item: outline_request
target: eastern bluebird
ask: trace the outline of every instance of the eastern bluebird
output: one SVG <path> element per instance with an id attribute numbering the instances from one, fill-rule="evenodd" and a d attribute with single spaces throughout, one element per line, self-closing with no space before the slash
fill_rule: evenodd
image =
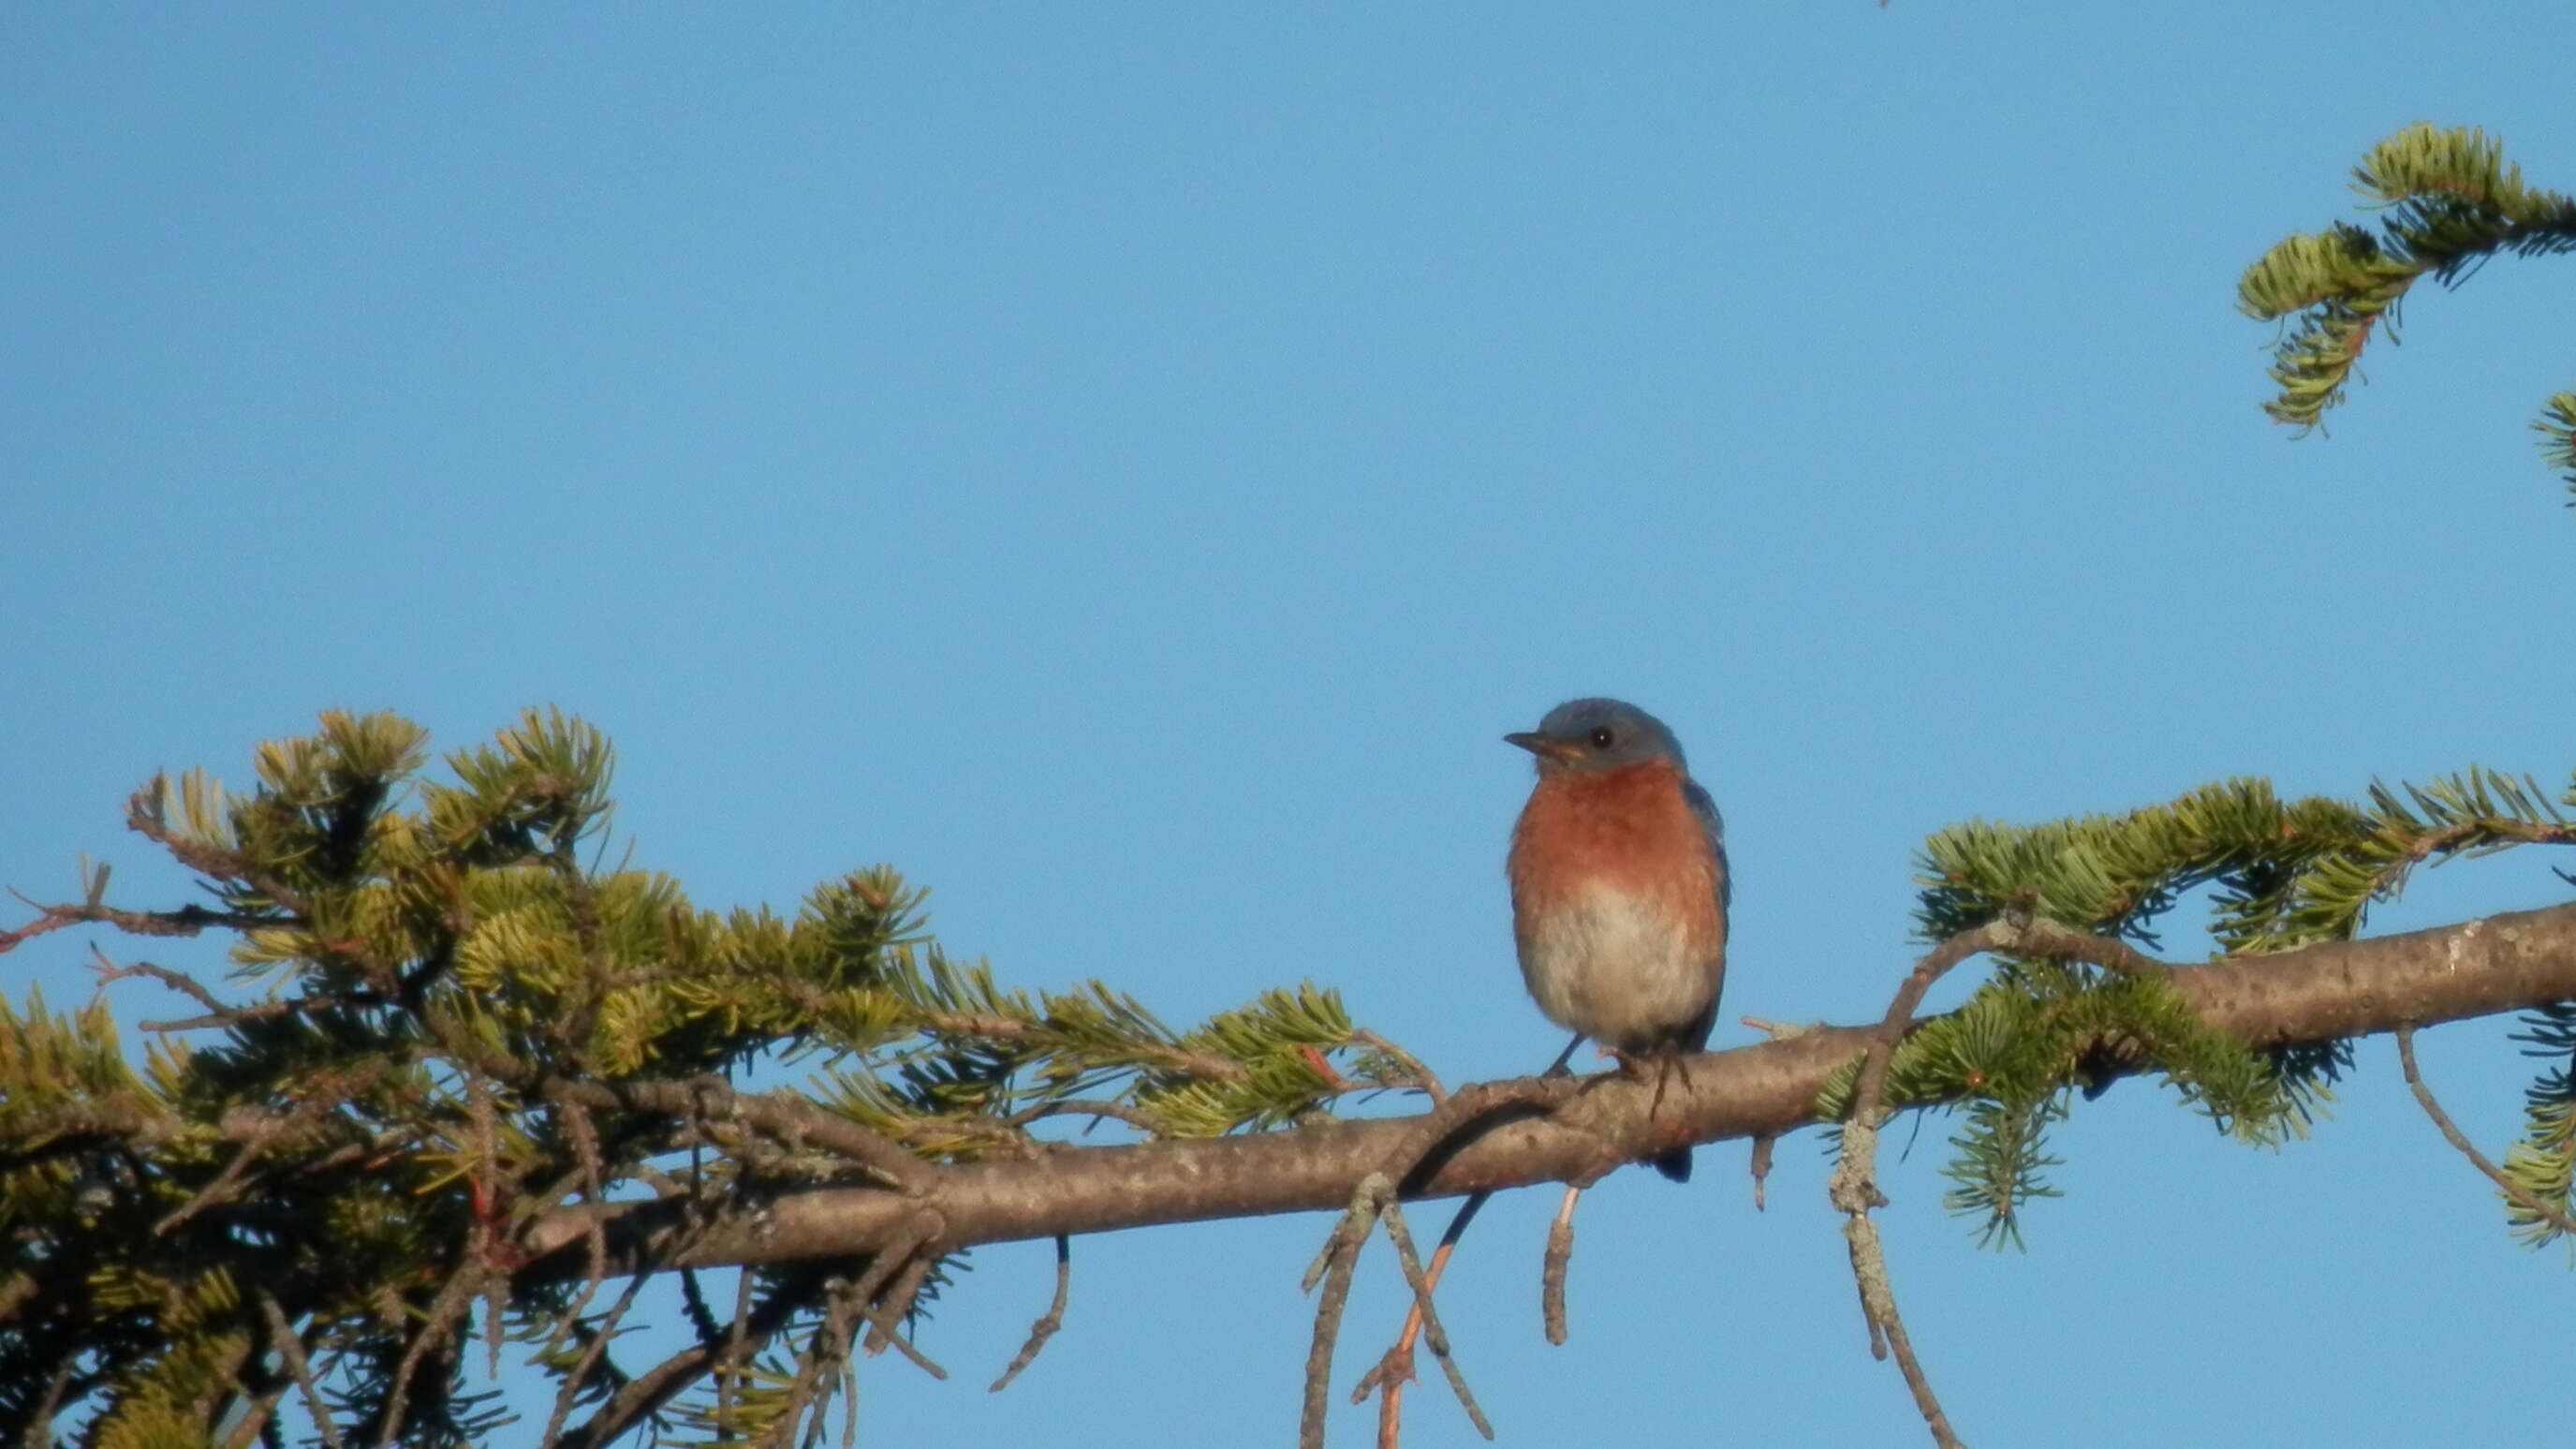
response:
<path id="1" fill-rule="evenodd" d="M 1680 744 L 1660 720 L 1623 701 L 1588 697 L 1549 710 L 1536 731 L 1503 737 L 1537 756 L 1537 782 L 1515 827 L 1508 862 L 1518 956 L 1527 988 L 1546 1017 L 1622 1057 L 1673 1057 L 1704 1048 L 1714 1023 L 1722 983 L 1730 890 L 1720 815 L 1707 792 L 1690 778 Z M 1659 1171 L 1675 1181 L 1688 1181 L 1692 1153 L 1686 1145 L 1653 1160 Z"/>

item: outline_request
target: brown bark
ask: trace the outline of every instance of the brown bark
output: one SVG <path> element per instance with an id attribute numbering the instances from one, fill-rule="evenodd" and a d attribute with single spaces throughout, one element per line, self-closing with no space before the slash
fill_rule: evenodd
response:
<path id="1" fill-rule="evenodd" d="M 586 1222 L 601 1215 L 615 1269 L 743 1264 L 864 1255 L 899 1237 L 926 1207 L 945 1225 L 938 1248 L 1264 1214 L 1344 1209 L 1368 1172 L 1396 1170 L 1422 1152 L 1427 1115 L 1329 1124 L 1255 1136 L 1054 1149 L 1032 1158 L 1004 1158 L 926 1169 L 917 1193 L 841 1186 L 786 1194 L 760 1211 L 682 1234 L 678 1205 L 661 1201 L 555 1211 L 530 1225 L 523 1279 L 582 1276 Z M 1868 1046 L 1874 1026 L 1818 1028 L 1794 1037 L 1690 1058 L 1649 1119 L 1656 1082 L 1599 1077 L 1491 1083 L 1455 1094 L 1502 1104 L 1468 1128 L 1454 1132 L 1400 1184 L 1403 1197 L 1423 1199 L 1575 1179 L 1682 1144 L 1776 1135 L 1815 1122 L 1813 1102 L 1830 1073 Z M 2312 1043 L 2499 1013 L 2576 997 L 2576 903 L 2390 936 L 2170 969 L 2172 982 L 2217 1025 L 2257 1048 Z M 1460 1121 L 1462 1103 L 1453 1100 L 1442 1120 Z"/>

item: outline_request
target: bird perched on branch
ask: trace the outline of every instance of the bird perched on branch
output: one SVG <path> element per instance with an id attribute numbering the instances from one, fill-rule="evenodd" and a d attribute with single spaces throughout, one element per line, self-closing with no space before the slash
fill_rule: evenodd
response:
<path id="1" fill-rule="evenodd" d="M 1680 743 L 1663 723 L 1634 704 L 1588 697 L 1550 709 L 1536 730 L 1503 737 L 1536 756 L 1538 779 L 1515 827 L 1508 862 L 1518 956 L 1527 989 L 1548 1019 L 1600 1044 L 1632 1071 L 1651 1061 L 1667 1071 L 1681 1054 L 1704 1049 L 1714 1022 L 1722 983 L 1730 890 L 1720 815 L 1707 792 L 1690 778 Z M 1686 1145 L 1653 1159 L 1658 1170 L 1675 1181 L 1688 1181 L 1692 1153 Z"/>

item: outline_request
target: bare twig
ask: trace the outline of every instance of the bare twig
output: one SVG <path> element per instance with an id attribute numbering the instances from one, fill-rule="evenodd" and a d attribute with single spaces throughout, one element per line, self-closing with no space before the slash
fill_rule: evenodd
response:
<path id="1" fill-rule="evenodd" d="M 629 1380 L 582 1424 L 549 1441 L 553 1449 L 601 1449 L 655 1411 L 726 1360 L 726 1350 L 719 1342 L 697 1341 Z M 744 1340 L 744 1353 L 756 1354 L 799 1312 L 811 1305 L 810 1295 L 783 1291 L 774 1294 L 755 1311 Z"/>
<path id="2" fill-rule="evenodd" d="M 915 1213 L 895 1239 L 875 1257 L 852 1291 L 853 1297 L 870 1329 L 866 1351 L 873 1353 L 890 1344 L 934 1378 L 946 1379 L 946 1370 L 922 1354 L 896 1326 L 909 1309 L 937 1255 L 936 1245 L 943 1229 L 938 1213 L 925 1210 Z"/>
<path id="3" fill-rule="evenodd" d="M 1303 1277 L 1303 1289 L 1311 1292 L 1322 1283 L 1307 1365 L 1299 1434 L 1300 1449 L 1322 1449 L 1332 1355 L 1359 1251 L 1376 1220 L 1380 1206 L 1393 1189 L 1385 1173 L 1372 1172 L 1363 1179 L 1350 1204 Z"/>
<path id="4" fill-rule="evenodd" d="M 2433 856 L 2468 848 L 2474 852 L 2479 841 L 2502 841 L 2520 844 L 2576 844 L 2576 825 L 2561 821 L 2548 823 L 2490 820 L 2461 821 L 2426 833 L 2379 873 L 2384 890 L 2400 886 L 2416 865 Z M 2527 774 L 2523 779 L 2536 795 L 2543 793 Z"/>
<path id="5" fill-rule="evenodd" d="M 268 1428 L 277 1405 L 290 1385 L 282 1380 L 264 1392 L 235 1402 L 244 1405 L 229 1431 L 222 1439 L 211 1441 L 221 1449 L 247 1449 L 248 1445 L 260 1439 Z"/>
<path id="6" fill-rule="evenodd" d="M 827 1283 L 825 1317 L 796 1354 L 794 1375 L 787 1389 L 785 1401 L 770 1429 L 753 1442 L 757 1445 L 785 1445 L 794 1438 L 796 1427 L 811 1406 L 814 1416 L 805 1438 L 809 1447 L 819 1434 L 831 1389 L 845 1381 L 839 1367 L 847 1362 L 856 1309 L 848 1281 L 836 1278 Z M 729 1408 L 720 1407 L 718 1430 L 720 1437 L 732 1434 Z M 818 1391 L 823 1397 L 820 1403 L 815 1402 Z"/>
<path id="7" fill-rule="evenodd" d="M 458 1320 L 462 1318 L 483 1286 L 484 1266 L 471 1260 L 454 1271 L 436 1295 L 398 1365 L 386 1395 L 377 1442 L 378 1449 L 388 1449 L 400 1439 L 409 1389 L 424 1357 L 445 1347 Z"/>
<path id="8" fill-rule="evenodd" d="M 138 961 L 130 965 L 118 965 L 93 943 L 91 950 L 93 962 L 91 970 L 101 988 L 120 980 L 136 977 L 148 977 L 196 1001 L 211 1013 L 222 1014 L 230 1010 L 205 987 L 186 974 L 150 962 Z"/>
<path id="9" fill-rule="evenodd" d="M 19 899 L 40 912 L 34 922 L 12 931 L 0 931 L 0 954 L 29 939 L 80 924 L 108 924 L 128 934 L 165 937 L 194 936 L 209 928 L 250 929 L 287 923 L 281 917 L 216 911 L 193 905 L 170 911 L 130 911 L 99 905 L 44 905 L 20 895 Z"/>
<path id="10" fill-rule="evenodd" d="M 1493 1428 L 1476 1401 L 1455 1361 L 1432 1299 L 1433 1283 L 1429 1280 L 1418 1257 L 1402 1211 L 1390 1188 L 1380 1214 L 1413 1294 L 1415 1307 L 1422 1315 L 1425 1340 L 1443 1370 L 1461 1406 L 1481 1434 L 1489 1441 L 1495 1437 Z"/>
<path id="11" fill-rule="evenodd" d="M 605 1235 L 594 1216 L 584 1235 L 588 1261 L 583 1284 L 558 1317 L 538 1358 L 551 1360 L 608 1276 Z M 559 1103 L 559 1112 L 569 1140 L 574 1149 L 581 1176 L 581 1190 L 585 1202 L 596 1203 L 604 1199 L 604 1171 L 596 1131 L 586 1110 L 575 1103 Z"/>
<path id="12" fill-rule="evenodd" d="M 1414 1055 L 1373 1031 L 1362 1028 L 1351 1031 L 1351 1040 L 1370 1047 L 1401 1066 L 1409 1078 L 1409 1084 L 1422 1090 L 1435 1107 L 1446 1101 L 1447 1093 L 1435 1074 Z"/>
<path id="13" fill-rule="evenodd" d="M 1749 1170 L 1752 1182 L 1752 1199 L 1757 1212 L 1765 1210 L 1765 1186 L 1772 1164 L 1774 1147 L 1778 1139 L 1777 1134 L 1764 1133 L 1752 1137 Z"/>
<path id="14" fill-rule="evenodd" d="M 214 1179 L 154 1225 L 154 1235 L 165 1235 L 200 1212 L 232 1196 L 265 1150 L 281 1147 L 295 1149 L 307 1147 L 340 1122 L 339 1111 L 351 1098 L 368 1089 L 394 1070 L 391 1060 L 380 1060 L 310 1082 L 297 1106 L 282 1115 L 239 1107 L 226 1110 L 218 1124 L 228 1137 L 243 1144 L 240 1150 Z"/>
<path id="15" fill-rule="evenodd" d="M 2413 1026 L 2400 1026 L 2395 1033 L 2404 1078 L 2420 1105 L 2448 1142 L 2461 1153 L 2510 1200 L 2563 1233 L 2576 1234 L 2576 1220 L 2545 1203 L 2508 1178 L 2500 1169 L 2464 1136 L 2422 1081 L 2413 1047 Z"/>
<path id="16" fill-rule="evenodd" d="M 1551 1345 L 1562 1346 L 1568 1338 L 1564 1293 L 1573 1242 L 1572 1219 L 1582 1188 L 1569 1183 L 1557 1214 L 1551 1224 L 1542 1267 L 1542 1313 L 1545 1336 Z"/>
<path id="17" fill-rule="evenodd" d="M 144 1020 L 137 1025 L 143 1030 L 164 1034 L 230 1027 L 294 1015 L 313 1015 L 344 1007 L 384 1006 L 386 999 L 369 989 L 361 988 L 352 991 L 273 1000 L 242 1006 L 221 1008 L 204 1015 L 189 1018 Z"/>
<path id="18" fill-rule="evenodd" d="M 82 1356 L 80 1345 L 75 1341 L 62 1349 L 53 1373 L 49 1376 L 45 1393 L 38 1398 L 23 1421 L 25 1432 L 22 1442 L 31 1445 L 51 1445 L 57 1442 L 51 1431 L 52 1421 L 74 1380 L 76 1368 Z"/>
<path id="19" fill-rule="evenodd" d="M 915 1348 L 897 1326 L 909 1317 L 921 1289 L 939 1258 L 934 1246 L 925 1245 L 899 1273 L 881 1299 L 864 1343 L 864 1352 L 873 1355 L 891 1345 L 935 1378 L 946 1379 L 946 1371 Z"/>
<path id="20" fill-rule="evenodd" d="M 1051 1337 L 1060 1329 L 1069 1294 L 1070 1237 L 1060 1234 L 1055 1240 L 1056 1274 L 1054 1294 L 1049 1309 L 1034 1322 L 1027 1340 L 1003 1373 L 990 1387 L 991 1392 L 1000 1392 L 1031 1364 Z"/>
<path id="21" fill-rule="evenodd" d="M 2048 920 L 2032 918 L 1992 923 L 1985 931 L 2001 927 L 2008 934 L 1983 950 L 2004 950 L 2097 966 L 2121 975 L 2146 976 L 2170 972 L 2171 964 L 2148 956 L 2118 939 L 2080 931 Z"/>
<path id="22" fill-rule="evenodd" d="M 270 1333 L 272 1346 L 287 1366 L 328 1449 L 343 1449 L 343 1443 L 336 1423 L 313 1378 L 300 1336 L 296 1333 L 274 1295 L 263 1288 L 257 1296 Z"/>
<path id="23" fill-rule="evenodd" d="M 718 1424 L 730 1426 L 734 1399 L 739 1389 L 745 1357 L 743 1350 L 750 1314 L 754 1304 L 753 1292 L 754 1274 L 746 1269 L 736 1272 L 736 1289 L 733 1313 L 728 1325 L 728 1339 L 723 1368 L 715 1375 Z"/>
<path id="24" fill-rule="evenodd" d="M 1413 1347 L 1425 1324 L 1424 1300 L 1419 1296 L 1410 1305 L 1398 1339 L 1356 1385 L 1349 1398 L 1352 1404 L 1362 1403 L 1373 1390 L 1380 1394 L 1379 1449 L 1397 1449 L 1400 1437 L 1401 1408 L 1405 1387 L 1414 1377 Z M 1494 1194 L 1480 1191 L 1469 1196 L 1456 1211 L 1440 1239 L 1423 1275 L 1427 1287 L 1435 1290 L 1465 1229 Z"/>
<path id="25" fill-rule="evenodd" d="M 950 1376 L 944 1367 L 930 1358 L 901 1331 L 890 1327 L 881 1327 L 877 1331 L 882 1343 L 889 1344 L 917 1367 L 935 1379 L 944 1380 Z"/>
<path id="26" fill-rule="evenodd" d="M 1951 1427 L 1912 1349 L 1897 1310 L 1882 1247 L 1870 1211 L 1886 1203 L 1873 1178 L 1881 1098 L 1892 1053 L 1928 988 L 1959 963 L 1985 951 L 2041 947 L 2027 944 L 2018 922 L 1997 921 L 1953 936 L 1926 954 L 1900 986 L 1872 1039 L 1842 1131 L 1840 1160 L 1829 1180 L 1829 1201 L 1846 1215 L 1844 1230 L 1875 1356 L 1884 1357 L 1890 1348 L 1934 1440 L 1943 1449 L 1965 1449 Z"/>
<path id="27" fill-rule="evenodd" d="M 608 1082 L 560 1080 L 547 1084 L 555 1099 L 590 1107 L 650 1111 L 686 1121 L 729 1115 L 793 1144 L 809 1143 L 846 1158 L 908 1194 L 926 1190 L 933 1168 L 873 1130 L 807 1100 L 788 1095 L 740 1093 L 718 1077 L 704 1076 L 683 1081 L 642 1081 Z"/>
<path id="28" fill-rule="evenodd" d="M 573 1405 L 580 1396 L 589 1376 L 615 1337 L 618 1328 L 645 1284 L 650 1280 L 648 1275 L 638 1274 L 629 1278 L 627 1285 L 595 1330 L 581 1331 L 587 1339 L 581 1356 L 559 1386 L 545 1431 L 538 1443 L 554 1446 Z"/>
<path id="29" fill-rule="evenodd" d="M 683 1267 L 678 1270 L 684 1309 L 693 1331 L 701 1343 L 711 1346 L 726 1338 L 725 1330 L 716 1320 L 706 1299 L 696 1268 Z"/>
<path id="30" fill-rule="evenodd" d="M 845 1404 L 845 1438 L 854 1434 L 856 1381 L 853 1363 L 853 1339 L 858 1307 L 852 1296 L 845 1292 L 833 1296 L 828 1307 L 826 1321 L 818 1337 L 829 1346 L 832 1371 L 837 1387 L 849 1398 Z M 824 1402 L 818 1406 L 806 1442 L 807 1449 L 819 1441 L 828 1405 L 828 1393 Z"/>
<path id="31" fill-rule="evenodd" d="M 218 1175 L 181 1205 L 155 1223 L 153 1233 L 157 1236 L 166 1234 L 224 1196 L 240 1182 L 261 1152 L 261 1143 L 251 1142 L 242 1146 Z"/>
<path id="32" fill-rule="evenodd" d="M 1039 1119 L 1055 1116 L 1086 1116 L 1116 1120 L 1151 1135 L 1160 1135 L 1164 1126 L 1143 1109 L 1104 1099 L 1059 1099 L 1036 1104 L 1001 1120 L 1004 1125 L 1019 1128 Z"/>
<path id="33" fill-rule="evenodd" d="M 1214 1053 L 1173 1046 L 1154 1045 L 1135 1050 L 1134 1059 L 1144 1065 L 1204 1079 L 1232 1083 L 1247 1080 L 1251 1073 L 1244 1065 Z M 979 1013 L 929 1012 L 920 1017 L 925 1029 L 950 1036 L 1008 1041 L 1025 1041 L 1043 1036 L 1045 1028 L 1006 1016 Z"/>

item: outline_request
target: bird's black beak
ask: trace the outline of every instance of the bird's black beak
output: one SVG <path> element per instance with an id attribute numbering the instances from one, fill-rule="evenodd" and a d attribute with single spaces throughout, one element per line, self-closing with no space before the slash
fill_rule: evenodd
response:
<path id="1" fill-rule="evenodd" d="M 1579 750 L 1579 745 L 1573 741 L 1539 732 L 1510 733 L 1503 737 L 1505 742 L 1527 750 L 1543 759 L 1560 763 L 1570 760 Z"/>

